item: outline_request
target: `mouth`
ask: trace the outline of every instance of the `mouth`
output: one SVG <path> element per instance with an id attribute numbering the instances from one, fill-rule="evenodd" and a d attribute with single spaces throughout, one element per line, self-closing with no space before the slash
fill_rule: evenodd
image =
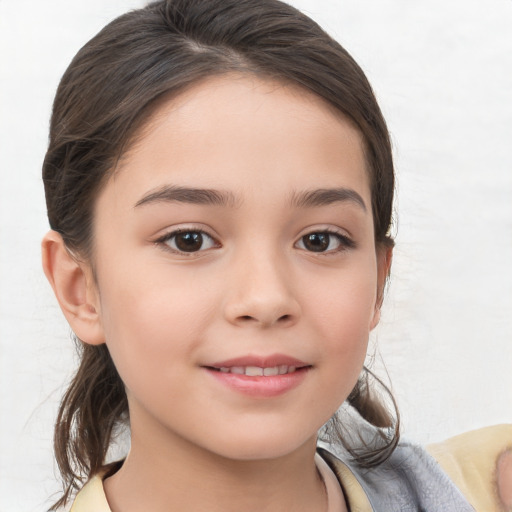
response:
<path id="1" fill-rule="evenodd" d="M 282 355 L 275 355 L 267 357 L 248 356 L 224 361 L 202 367 L 216 380 L 233 391 L 255 398 L 270 398 L 285 394 L 302 383 L 313 366 L 297 359 Z"/>
<path id="2" fill-rule="evenodd" d="M 267 367 L 251 366 L 237 366 L 205 367 L 213 371 L 217 371 L 223 373 L 228 373 L 253 377 L 267 377 L 290 374 L 309 367 L 309 365 L 302 366 L 300 367 L 284 365 L 280 365 L 276 366 Z"/>

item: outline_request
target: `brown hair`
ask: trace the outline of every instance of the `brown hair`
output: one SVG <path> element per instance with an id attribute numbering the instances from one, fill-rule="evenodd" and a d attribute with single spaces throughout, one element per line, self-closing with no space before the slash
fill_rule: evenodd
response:
<path id="1" fill-rule="evenodd" d="M 57 91 L 51 119 L 49 145 L 43 166 L 43 174 L 50 227 L 61 234 L 67 247 L 78 257 L 91 261 L 93 250 L 93 205 L 99 191 L 160 100 L 177 94 L 206 77 L 233 72 L 245 72 L 298 85 L 325 99 L 355 125 L 363 136 L 371 186 L 372 206 L 376 244 L 382 246 L 393 246 L 390 234 L 394 186 L 392 154 L 386 125 L 366 76 L 348 53 L 313 21 L 294 8 L 277 0 L 161 0 L 115 19 L 79 51 L 64 74 Z M 80 366 L 61 403 L 55 429 L 55 453 L 66 491 L 55 507 L 64 504 L 74 489 L 103 466 L 113 432 L 128 417 L 128 406 L 123 384 L 115 369 L 106 346 L 91 346 L 77 340 L 80 356 Z M 347 401 L 372 425 L 383 428 L 375 430 L 383 441 L 377 449 L 362 451 L 348 445 L 341 432 L 341 441 L 360 464 L 377 464 L 390 455 L 398 440 L 398 412 L 395 418 L 372 396 L 366 369 Z"/>

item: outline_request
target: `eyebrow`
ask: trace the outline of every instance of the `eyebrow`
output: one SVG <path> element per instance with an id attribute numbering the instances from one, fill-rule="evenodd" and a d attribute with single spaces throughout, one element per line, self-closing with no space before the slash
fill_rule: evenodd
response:
<path id="1" fill-rule="evenodd" d="M 292 194 L 291 202 L 293 206 L 300 208 L 316 207 L 325 206 L 339 202 L 352 202 L 359 206 L 366 212 L 367 208 L 363 199 L 359 193 L 352 189 L 340 187 L 341 188 L 329 188 L 306 191 L 298 193 L 296 192 Z"/>
<path id="2" fill-rule="evenodd" d="M 231 206 L 235 206 L 237 202 L 234 195 L 231 192 L 209 189 L 177 186 L 173 185 L 165 185 L 150 192 L 141 198 L 134 206 L 137 207 L 151 203 L 166 202 L 178 202 L 201 205 Z"/>
<path id="3" fill-rule="evenodd" d="M 135 205 L 136 208 L 147 204 L 163 202 L 178 202 L 201 205 L 227 206 L 234 207 L 239 203 L 232 192 L 210 189 L 178 186 L 174 185 L 165 185 L 151 191 L 142 197 Z M 366 212 L 367 210 L 364 200 L 355 190 L 341 187 L 339 188 L 325 188 L 292 193 L 290 204 L 294 207 L 299 208 L 319 207 L 328 205 L 339 202 L 351 202 L 359 206 Z"/>

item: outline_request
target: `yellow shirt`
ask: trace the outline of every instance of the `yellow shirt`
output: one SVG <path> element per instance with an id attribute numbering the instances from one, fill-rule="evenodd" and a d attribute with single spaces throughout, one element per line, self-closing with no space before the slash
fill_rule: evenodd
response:
<path id="1" fill-rule="evenodd" d="M 441 443 L 430 445 L 427 449 L 477 512 L 502 512 L 498 498 L 496 484 L 496 466 L 499 455 L 508 449 L 512 449 L 512 425 L 501 425 L 481 429 L 462 434 Z M 372 508 L 364 490 L 351 470 L 340 459 L 332 459 L 331 465 L 339 481 L 351 512 L 372 512 Z M 103 488 L 102 475 L 95 475 L 77 495 L 70 512 L 111 512 Z"/>

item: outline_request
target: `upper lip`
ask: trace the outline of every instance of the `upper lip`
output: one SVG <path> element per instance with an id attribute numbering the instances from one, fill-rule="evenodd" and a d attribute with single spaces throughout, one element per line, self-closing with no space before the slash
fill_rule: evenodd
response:
<path id="1" fill-rule="evenodd" d="M 269 368 L 284 365 L 289 366 L 293 366 L 297 368 L 306 367 L 311 365 L 293 357 L 281 354 L 271 354 L 273 355 L 264 356 L 248 355 L 221 361 L 206 365 L 205 366 L 216 368 L 243 367 L 248 367 L 248 366 L 264 368 Z"/>

